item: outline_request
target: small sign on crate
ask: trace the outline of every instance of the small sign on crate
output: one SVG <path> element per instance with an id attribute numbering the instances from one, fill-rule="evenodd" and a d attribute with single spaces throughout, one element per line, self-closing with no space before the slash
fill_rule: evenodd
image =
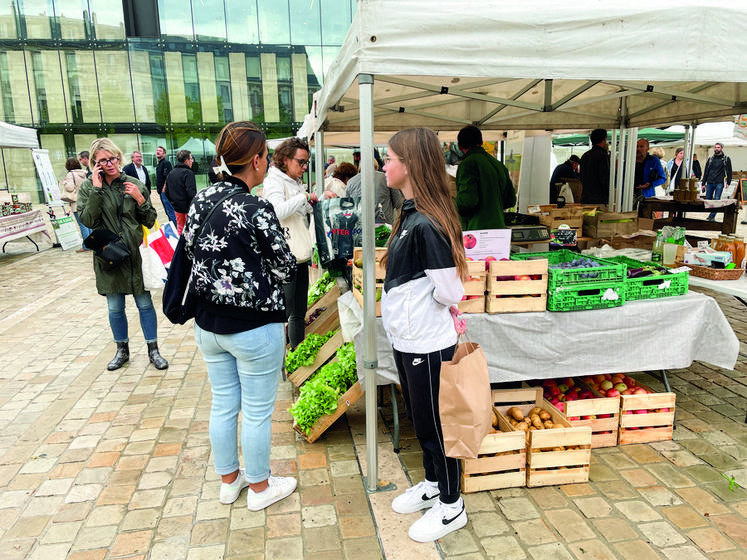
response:
<path id="1" fill-rule="evenodd" d="M 494 261 L 490 263 L 490 270 L 488 279 L 486 309 L 488 313 L 521 312 L 544 311 L 547 305 L 548 259 L 539 259 L 526 261 Z"/>

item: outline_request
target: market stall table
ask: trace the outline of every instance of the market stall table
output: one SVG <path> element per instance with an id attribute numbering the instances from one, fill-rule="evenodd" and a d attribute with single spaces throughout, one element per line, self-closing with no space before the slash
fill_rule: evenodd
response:
<path id="1" fill-rule="evenodd" d="M 739 351 L 739 341 L 714 298 L 694 292 L 681 296 L 629 302 L 620 307 L 587 311 L 481 314 L 466 314 L 467 332 L 471 340 L 481 345 L 487 357 L 491 382 L 495 383 L 583 375 L 687 368 L 696 360 L 733 370 Z M 398 378 L 391 348 L 379 317 L 376 322 L 377 370 L 381 383 L 398 383 Z M 356 342 L 357 353 L 362 355 L 362 338 L 358 335 Z M 364 373 L 359 362 L 359 376 Z"/>
<path id="2" fill-rule="evenodd" d="M 638 217 L 650 218 L 654 212 L 667 212 L 670 217 L 655 219 L 652 229 L 657 230 L 666 225 L 683 226 L 688 230 L 711 231 L 719 231 L 725 234 L 735 233 L 740 207 L 734 199 L 714 201 L 708 201 L 701 199 L 684 201 L 671 199 L 671 197 L 647 198 L 640 203 L 638 209 Z M 717 214 L 723 214 L 723 221 L 721 222 L 685 217 L 686 212 L 713 212 Z"/>
<path id="3" fill-rule="evenodd" d="M 31 236 L 40 237 L 42 234 L 51 240 L 47 231 L 47 227 L 40 210 L 33 210 L 28 212 L 0 217 L 0 243 L 2 243 L 4 253 L 6 244 L 13 240 L 24 237 L 28 238 L 35 246 L 38 252 L 39 247 Z"/>

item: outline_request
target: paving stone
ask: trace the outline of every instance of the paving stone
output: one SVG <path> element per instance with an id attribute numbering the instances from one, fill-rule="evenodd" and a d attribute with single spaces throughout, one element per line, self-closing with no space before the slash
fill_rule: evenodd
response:
<path id="1" fill-rule="evenodd" d="M 252 553 L 263 553 L 265 546 L 265 533 L 264 528 L 259 528 L 247 529 L 231 530 L 229 534 L 228 545 L 227 547 L 229 556 L 234 555 L 239 555 L 243 558 Z"/>
<path id="2" fill-rule="evenodd" d="M 506 560 L 523 560 L 528 557 L 516 539 L 512 536 L 499 536 L 495 537 L 482 538 L 480 542 L 488 558 Z"/>
<path id="3" fill-rule="evenodd" d="M 630 525 L 620 518 L 598 518 L 590 520 L 599 533 L 610 543 L 635 539 L 639 536 Z"/>
<path id="4" fill-rule="evenodd" d="M 321 505 L 317 506 L 302 507 L 301 514 L 303 527 L 307 528 L 327 526 L 336 524 L 338 520 L 335 509 L 333 505 Z"/>
<path id="5" fill-rule="evenodd" d="M 621 471 L 620 475 L 633 486 L 638 488 L 657 484 L 657 480 L 647 469 L 628 469 L 630 470 Z"/>
<path id="6" fill-rule="evenodd" d="M 519 521 L 538 518 L 540 516 L 537 510 L 527 498 L 504 498 L 499 501 L 498 505 L 506 519 L 510 521 Z"/>
<path id="7" fill-rule="evenodd" d="M 623 559 L 628 560 L 658 560 L 659 556 L 649 545 L 644 542 L 639 540 L 616 543 L 613 546 Z"/>
<path id="8" fill-rule="evenodd" d="M 537 560 L 541 560 L 545 559 L 550 560 L 572 560 L 573 557 L 564 544 L 558 543 L 554 543 L 530 548 L 529 551 L 531 558 Z"/>
<path id="9" fill-rule="evenodd" d="M 734 541 L 740 549 L 747 549 L 747 523 L 743 517 L 731 514 L 733 515 L 723 515 L 711 516 L 710 519 L 723 533 Z"/>
<path id="10" fill-rule="evenodd" d="M 672 560 L 705 560 L 709 559 L 693 546 L 684 546 L 682 547 L 675 547 L 663 550 L 662 552 L 667 559 Z"/>
<path id="11" fill-rule="evenodd" d="M 568 507 L 569 503 L 567 495 L 558 488 L 553 486 L 543 487 L 527 489 L 528 494 L 534 499 L 540 509 L 552 509 Z"/>
<path id="12" fill-rule="evenodd" d="M 660 548 L 669 547 L 674 545 L 678 545 L 687 541 L 673 526 L 665 522 L 656 522 L 654 523 L 642 523 L 638 525 L 638 529 L 643 535 L 647 537 L 648 541 L 655 546 Z"/>
<path id="13" fill-rule="evenodd" d="M 575 504 L 586 518 L 606 517 L 612 512 L 612 508 L 602 497 L 591 497 L 587 498 L 578 498 L 573 500 Z"/>
<path id="14" fill-rule="evenodd" d="M 293 558 L 303 558 L 303 543 L 301 537 L 286 537 L 288 538 L 270 539 L 266 542 L 265 555 L 265 560 L 287 560 Z"/>
<path id="15" fill-rule="evenodd" d="M 130 531 L 152 529 L 156 527 L 161 516 L 161 511 L 158 509 L 147 509 L 143 510 L 128 511 L 120 528 L 121 531 Z"/>
<path id="16" fill-rule="evenodd" d="M 657 520 L 661 518 L 659 514 L 645 503 L 639 500 L 632 501 L 618 502 L 615 504 L 616 508 L 632 522 L 639 523 L 641 522 Z"/>
<path id="17" fill-rule="evenodd" d="M 468 521 L 471 525 L 476 535 L 481 538 L 483 537 L 502 534 L 508 532 L 510 528 L 506 523 L 504 517 L 495 512 L 479 512 L 468 514 Z"/>
<path id="18" fill-rule="evenodd" d="M 730 510 L 725 506 L 717 502 L 711 494 L 700 488 L 695 487 L 693 488 L 681 488 L 676 490 L 677 494 L 686 502 L 690 504 L 695 510 L 704 515 L 707 514 L 711 516 L 729 513 Z"/>
<path id="19" fill-rule="evenodd" d="M 559 540 L 557 536 L 543 519 L 535 519 L 527 521 L 517 522 L 512 524 L 515 533 L 522 542 L 530 546 L 556 542 Z"/>
<path id="20" fill-rule="evenodd" d="M 127 532 L 118 534 L 111 549 L 110 556 L 114 558 L 149 552 L 152 531 L 136 531 L 134 532 Z"/>
<path id="21" fill-rule="evenodd" d="M 39 516 L 35 517 L 20 517 L 13 526 L 5 533 L 4 538 L 8 540 L 22 539 L 30 537 L 38 537 L 44 530 L 51 518 L 50 516 Z"/>
<path id="22" fill-rule="evenodd" d="M 581 516 L 577 512 L 567 509 L 563 510 L 554 510 L 546 511 L 545 514 L 549 522 L 561 536 L 563 541 L 570 542 L 594 538 L 595 534 Z"/>
<path id="23" fill-rule="evenodd" d="M 657 507 L 677 505 L 682 504 L 682 500 L 680 498 L 667 488 L 660 486 L 655 486 L 651 487 L 639 488 L 639 494 L 643 496 L 651 505 Z"/>
<path id="24" fill-rule="evenodd" d="M 87 518 L 85 523 L 87 527 L 92 527 L 114 525 L 118 525 L 124 517 L 126 509 L 125 505 L 106 505 L 94 509 Z"/>
<path id="25" fill-rule="evenodd" d="M 575 557 L 581 559 L 588 558 L 592 558 L 595 560 L 616 560 L 617 556 L 601 542 L 597 540 L 592 540 L 590 541 L 585 541 L 568 544 L 568 547 Z"/>

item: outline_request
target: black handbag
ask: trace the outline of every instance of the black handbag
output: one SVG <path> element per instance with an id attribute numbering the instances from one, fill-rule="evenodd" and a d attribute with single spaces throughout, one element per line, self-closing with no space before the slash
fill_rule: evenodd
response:
<path id="1" fill-rule="evenodd" d="M 94 255 L 99 261 L 104 270 L 109 271 L 116 269 L 126 259 L 131 258 L 131 253 L 121 234 L 118 234 L 108 229 L 102 228 L 95 230 L 88 236 L 84 242 L 85 247 L 95 250 Z M 123 200 L 118 209 L 118 214 L 120 231 L 123 231 L 122 223 L 123 205 Z"/>
<path id="2" fill-rule="evenodd" d="M 162 296 L 162 307 L 164 315 L 172 324 L 183 324 L 196 316 L 196 296 L 189 292 L 189 287 L 192 275 L 192 260 L 188 257 L 185 247 L 185 238 L 181 234 L 176 247 L 170 265 Z M 206 216 L 194 238 L 196 242 L 213 213 L 226 199 L 243 191 L 239 190 L 234 190 L 223 197 L 217 202 Z"/>

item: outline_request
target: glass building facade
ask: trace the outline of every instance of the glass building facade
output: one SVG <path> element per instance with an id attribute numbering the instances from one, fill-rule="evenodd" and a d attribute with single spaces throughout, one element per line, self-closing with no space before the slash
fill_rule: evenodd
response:
<path id="1" fill-rule="evenodd" d="M 177 149 L 190 148 L 198 164 L 198 186 L 207 184 L 206 171 L 212 158 L 217 134 L 226 123 L 236 120 L 254 120 L 272 138 L 290 136 L 299 128 L 310 107 L 311 99 L 342 44 L 356 8 L 355 0 L 6 0 L 0 3 L 0 121 L 38 129 L 41 147 L 47 149 L 58 180 L 65 176 L 64 160 L 88 149 L 93 138 L 109 136 L 124 152 L 126 164 L 132 151 L 139 150 L 155 184 L 156 147 L 164 145 L 173 163 Z M 43 200 L 29 150 L 2 149 L 4 177 L 0 177 L 0 189 L 31 193 L 35 203 Z"/>

